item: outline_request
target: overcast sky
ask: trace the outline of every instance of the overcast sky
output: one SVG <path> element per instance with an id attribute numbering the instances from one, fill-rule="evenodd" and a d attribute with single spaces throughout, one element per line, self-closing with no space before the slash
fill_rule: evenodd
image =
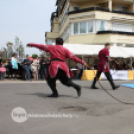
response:
<path id="1" fill-rule="evenodd" d="M 56 5 L 55 7 L 56 0 L 0 0 L 0 50 L 2 46 L 5 47 L 7 42 L 9 41 L 14 43 L 15 42 L 15 38 L 17 35 L 24 45 L 25 47 L 27 43 L 31 42 L 45 44 L 45 32 L 50 31 L 50 21 L 51 13 L 55 11 L 56 9 Z M 33 49 L 35 48 L 29 49 L 31 48 L 26 48 L 26 54 L 39 53 L 38 49 Z"/>

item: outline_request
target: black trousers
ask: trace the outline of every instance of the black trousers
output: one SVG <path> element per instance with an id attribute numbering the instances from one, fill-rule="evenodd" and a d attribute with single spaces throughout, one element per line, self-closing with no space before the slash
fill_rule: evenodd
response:
<path id="1" fill-rule="evenodd" d="M 13 77 L 14 74 L 14 78 L 17 78 L 17 69 L 12 69 L 11 76 L 12 79 Z"/>
<path id="2" fill-rule="evenodd" d="M 60 82 L 64 85 L 68 86 L 68 87 L 72 86 L 73 87 L 77 90 L 80 86 L 72 82 L 71 78 L 69 78 L 63 70 L 59 69 L 58 69 L 56 77 L 52 78 L 51 78 L 49 74 L 48 77 L 46 79 L 49 86 L 54 94 L 58 94 L 56 87 L 56 81 L 57 79 L 61 81 Z"/>
<path id="3" fill-rule="evenodd" d="M 110 72 L 106 72 L 105 75 L 107 78 L 107 79 L 113 88 L 115 87 L 115 85 L 113 81 L 112 74 L 111 76 Z M 95 85 L 98 79 L 99 79 L 102 72 L 100 72 L 98 71 L 95 78 L 94 79 L 92 86 L 95 87 Z"/>
<path id="4" fill-rule="evenodd" d="M 44 79 L 45 71 L 43 67 L 41 68 L 40 69 L 40 75 L 41 79 Z"/>
<path id="5" fill-rule="evenodd" d="M 83 71 L 82 69 L 81 69 L 78 75 L 78 79 L 81 79 Z"/>
<path id="6" fill-rule="evenodd" d="M 4 80 L 4 74 L 6 73 L 0 72 L 0 80 Z"/>
<path id="7" fill-rule="evenodd" d="M 110 72 L 105 72 L 105 76 L 106 76 L 108 80 L 113 80 L 112 76 L 111 76 Z M 99 79 L 101 75 L 102 72 L 97 71 L 96 78 Z"/>

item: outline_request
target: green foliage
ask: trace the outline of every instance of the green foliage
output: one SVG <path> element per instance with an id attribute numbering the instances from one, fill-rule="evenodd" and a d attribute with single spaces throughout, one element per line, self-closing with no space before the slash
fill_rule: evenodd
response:
<path id="1" fill-rule="evenodd" d="M 25 50 L 23 45 L 21 41 L 19 43 L 19 38 L 17 37 L 16 36 L 15 41 L 14 49 L 18 56 L 21 55 L 23 58 L 25 55 Z"/>
<path id="2" fill-rule="evenodd" d="M 33 54 L 32 57 L 34 59 L 35 59 L 39 56 L 37 54 Z"/>
<path id="3" fill-rule="evenodd" d="M 6 59 L 2 59 L 2 63 L 6 63 Z"/>

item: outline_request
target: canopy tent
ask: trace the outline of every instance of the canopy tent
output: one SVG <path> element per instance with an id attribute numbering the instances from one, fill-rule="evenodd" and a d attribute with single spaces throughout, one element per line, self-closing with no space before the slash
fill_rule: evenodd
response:
<path id="1" fill-rule="evenodd" d="M 76 55 L 86 55 L 97 56 L 99 51 L 104 48 L 104 45 L 93 45 L 77 44 L 64 44 L 64 47 L 68 49 L 73 53 Z M 134 57 L 134 48 L 121 47 L 115 46 L 111 46 L 110 52 L 110 56 L 116 58 L 127 58 Z"/>
<path id="2" fill-rule="evenodd" d="M 132 47 L 119 47 L 120 49 L 121 50 L 128 55 L 130 56 L 128 57 L 134 57 L 134 48 Z"/>

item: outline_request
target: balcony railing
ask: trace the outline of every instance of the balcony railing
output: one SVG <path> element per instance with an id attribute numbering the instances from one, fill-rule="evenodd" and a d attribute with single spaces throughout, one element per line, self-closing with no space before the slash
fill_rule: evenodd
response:
<path id="1" fill-rule="evenodd" d="M 67 14 L 72 14 L 84 12 L 93 11 L 97 11 L 95 10 L 99 11 L 110 12 L 108 8 L 96 7 L 92 7 L 88 8 L 80 9 L 76 11 L 71 11 Z"/>
<path id="2" fill-rule="evenodd" d="M 116 11 L 114 10 L 111 12 L 116 13 L 117 13 L 129 15 L 134 15 L 134 13 L 132 12 L 120 11 Z"/>
<path id="3" fill-rule="evenodd" d="M 92 11 L 99 11 L 108 12 L 117 13 L 129 15 L 134 15 L 134 13 L 132 12 L 118 11 L 114 11 L 116 10 L 111 11 L 107 8 L 97 7 L 92 7 L 88 8 L 80 9 L 76 11 L 71 11 L 67 14 L 72 14 L 85 12 Z"/>
<path id="4" fill-rule="evenodd" d="M 127 32 L 117 31 L 113 31 L 110 30 L 106 31 L 100 31 L 96 33 L 99 34 L 107 34 L 111 33 L 112 34 L 116 34 L 129 35 L 134 35 L 134 32 Z"/>

